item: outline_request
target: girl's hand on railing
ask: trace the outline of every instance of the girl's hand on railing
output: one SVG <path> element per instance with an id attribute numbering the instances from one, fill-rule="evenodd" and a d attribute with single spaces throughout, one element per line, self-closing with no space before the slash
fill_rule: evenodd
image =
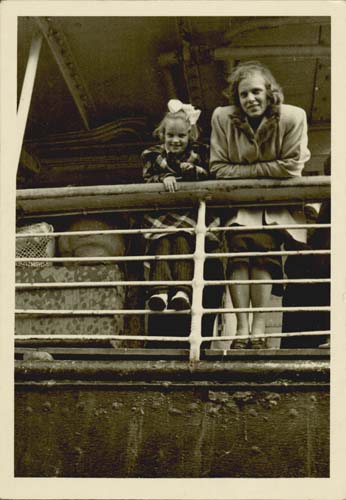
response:
<path id="1" fill-rule="evenodd" d="M 163 179 L 163 181 L 164 185 L 166 190 L 170 192 L 175 192 L 177 189 L 177 181 L 175 177 L 173 176 L 169 176 Z"/>

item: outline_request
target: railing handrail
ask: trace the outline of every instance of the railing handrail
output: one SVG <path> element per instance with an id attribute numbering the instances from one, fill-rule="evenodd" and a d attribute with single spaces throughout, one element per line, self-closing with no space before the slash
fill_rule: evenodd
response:
<path id="1" fill-rule="evenodd" d="M 209 207 L 230 203 L 249 203 L 272 204 L 276 202 L 293 203 L 301 203 L 309 201 L 320 201 L 330 198 L 330 186 L 331 182 L 329 176 L 316 176 L 312 177 L 301 177 L 286 179 L 249 179 L 217 180 L 179 183 L 179 189 L 174 193 L 166 192 L 162 183 L 107 185 L 27 189 L 17 190 L 17 206 L 25 214 L 67 213 L 78 210 L 83 212 L 154 208 L 184 207 L 196 204 L 201 200 L 207 200 Z"/>

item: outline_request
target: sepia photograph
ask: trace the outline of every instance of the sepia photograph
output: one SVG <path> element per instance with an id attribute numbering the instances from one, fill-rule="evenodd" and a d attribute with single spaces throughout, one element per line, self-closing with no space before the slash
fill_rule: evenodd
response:
<path id="1" fill-rule="evenodd" d="M 97 498 L 226 498 L 231 479 L 266 480 L 322 479 L 319 497 L 286 488 L 286 498 L 342 498 L 328 488 L 333 470 L 330 382 L 336 342 L 345 347 L 343 322 L 345 302 L 336 323 L 342 292 L 333 300 L 345 273 L 333 264 L 344 251 L 337 244 L 335 216 L 345 211 L 331 193 L 341 190 L 333 138 L 332 107 L 333 14 L 326 9 L 303 9 L 267 8 L 269 2 L 256 2 L 256 9 L 233 9 L 224 1 L 225 11 L 210 8 L 207 2 L 182 2 L 155 2 L 71 2 L 52 2 L 52 10 L 38 2 L 4 2 L 2 13 L 15 28 L 8 65 L 3 61 L 6 77 L 16 76 L 12 86 L 3 85 L 2 100 L 14 101 L 7 108 L 15 111 L 8 131 L 2 110 L 2 140 L 11 165 L 11 178 L 1 203 L 8 214 L 10 263 L 7 313 L 6 344 L 15 361 L 8 367 L 11 400 L 7 422 L 12 422 L 13 462 L 7 466 L 15 482 L 32 478 L 39 489 L 41 479 L 152 479 L 143 496 L 121 496 L 105 489 Z M 157 496 L 158 479 L 226 480 L 222 489 L 200 481 L 199 497 L 192 487 L 174 497 L 174 489 Z M 280 498 L 280 481 L 267 497 L 254 486 L 234 498 Z M 72 498 L 73 490 L 60 497 L 54 489 L 41 498 Z M 83 480 L 83 493 L 76 498 L 93 498 Z M 11 146 L 6 142 L 12 130 L 16 136 Z M 33 498 L 28 491 L 15 498 Z"/>

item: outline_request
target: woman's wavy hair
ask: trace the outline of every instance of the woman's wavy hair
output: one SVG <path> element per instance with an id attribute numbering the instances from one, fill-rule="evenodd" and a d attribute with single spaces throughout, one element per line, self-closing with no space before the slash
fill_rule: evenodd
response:
<path id="1" fill-rule="evenodd" d="M 259 73 L 264 78 L 266 91 L 267 90 L 268 108 L 273 111 L 284 101 L 284 95 L 281 87 L 277 82 L 269 69 L 261 63 L 257 61 L 247 61 L 236 66 L 232 71 L 228 79 L 228 86 L 224 93 L 224 94 L 229 100 L 229 104 L 237 106 L 241 111 L 241 104 L 240 104 L 238 88 L 241 81 L 247 77 L 255 73 Z"/>
<path id="2" fill-rule="evenodd" d="M 196 141 L 200 135 L 199 132 L 198 126 L 194 124 L 192 126 L 187 115 L 184 110 L 181 110 L 176 112 L 172 112 L 168 111 L 164 116 L 157 128 L 153 131 L 153 136 L 160 139 L 160 141 L 164 141 L 165 130 L 166 128 L 166 123 L 168 119 L 183 119 L 187 124 L 189 128 L 189 141 Z"/>

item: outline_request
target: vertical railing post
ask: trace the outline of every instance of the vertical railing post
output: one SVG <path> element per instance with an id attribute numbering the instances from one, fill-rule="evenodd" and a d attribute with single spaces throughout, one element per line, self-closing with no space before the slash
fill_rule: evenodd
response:
<path id="1" fill-rule="evenodd" d="M 206 216 L 206 205 L 205 201 L 200 201 L 198 212 L 196 231 L 196 242 L 194 256 L 194 275 L 192 283 L 192 291 L 193 289 L 191 312 L 191 328 L 189 340 L 190 342 L 190 363 L 198 362 L 200 355 L 200 349 L 202 333 L 203 301 L 203 297 L 204 281 L 203 277 L 205 257 L 205 244 L 206 226 L 205 222 Z"/>

